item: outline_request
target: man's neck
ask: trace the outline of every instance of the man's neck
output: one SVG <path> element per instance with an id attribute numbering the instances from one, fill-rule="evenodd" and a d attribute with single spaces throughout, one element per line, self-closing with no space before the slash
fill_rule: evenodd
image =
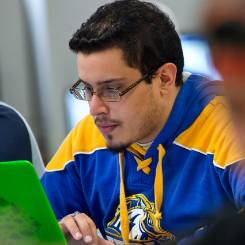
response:
<path id="1" fill-rule="evenodd" d="M 151 144 L 160 132 L 165 125 L 173 108 L 176 98 L 181 88 L 181 86 L 176 87 L 176 85 L 171 92 L 169 95 L 164 98 L 164 105 L 163 109 L 160 113 L 159 120 L 157 125 L 159 125 L 156 127 L 159 127 L 157 131 L 155 131 L 155 135 L 152 135 L 152 137 L 147 139 L 144 140 L 146 141 L 140 141 L 136 142 L 138 145 Z"/>

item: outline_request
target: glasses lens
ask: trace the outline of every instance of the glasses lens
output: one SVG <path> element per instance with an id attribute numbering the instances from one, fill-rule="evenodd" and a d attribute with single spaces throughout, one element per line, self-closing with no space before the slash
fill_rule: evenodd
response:
<path id="1" fill-rule="evenodd" d="M 85 84 L 80 83 L 70 89 L 70 91 L 74 96 L 76 99 L 83 100 L 89 100 L 89 97 L 91 100 L 91 93 L 89 96 L 89 92 L 84 85 Z"/>
<path id="2" fill-rule="evenodd" d="M 101 91 L 93 92 L 93 88 L 86 85 L 82 82 L 81 81 L 78 83 L 70 89 L 70 91 L 74 96 L 77 99 L 81 100 L 90 101 L 92 98 L 93 94 L 97 94 L 103 101 L 108 102 L 115 102 L 120 101 L 120 92 L 116 89 L 102 89 Z"/>
<path id="3" fill-rule="evenodd" d="M 78 84 L 78 85 L 76 89 L 80 96 L 82 100 L 86 100 L 87 101 L 91 100 L 92 94 L 92 89 L 82 83 Z"/>
<path id="4" fill-rule="evenodd" d="M 101 90 L 101 94 L 100 96 L 104 101 L 109 102 L 115 102 L 120 100 L 120 98 L 119 91 L 114 89 L 106 89 L 102 91 Z"/>

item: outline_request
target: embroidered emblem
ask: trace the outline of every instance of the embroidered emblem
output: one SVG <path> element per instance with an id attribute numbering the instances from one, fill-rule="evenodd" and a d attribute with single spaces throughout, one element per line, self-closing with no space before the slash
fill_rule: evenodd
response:
<path id="1" fill-rule="evenodd" d="M 130 241 L 144 242 L 148 242 L 159 239 L 164 240 L 174 240 L 175 238 L 173 234 L 162 229 L 160 225 L 160 220 L 156 218 L 155 207 L 154 203 L 149 201 L 143 194 L 135 194 L 127 198 L 127 205 L 129 221 L 129 231 L 130 231 L 129 235 Z M 114 218 L 107 224 L 106 233 L 110 238 L 118 240 L 122 240 L 121 235 L 120 213 L 120 209 L 118 205 Z"/>

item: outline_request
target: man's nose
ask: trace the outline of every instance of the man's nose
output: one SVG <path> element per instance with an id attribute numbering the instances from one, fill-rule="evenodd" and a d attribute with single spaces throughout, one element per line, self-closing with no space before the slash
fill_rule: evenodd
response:
<path id="1" fill-rule="evenodd" d="M 106 104 L 98 95 L 94 94 L 93 95 L 91 99 L 91 101 L 89 101 L 90 113 L 92 116 L 96 116 L 103 113 L 104 114 L 108 114 L 109 110 L 108 106 Z"/>

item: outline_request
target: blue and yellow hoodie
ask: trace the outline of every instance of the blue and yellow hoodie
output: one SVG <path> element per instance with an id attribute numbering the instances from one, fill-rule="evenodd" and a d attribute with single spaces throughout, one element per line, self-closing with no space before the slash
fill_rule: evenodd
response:
<path id="1" fill-rule="evenodd" d="M 147 150 L 135 143 L 120 153 L 107 149 L 106 142 L 94 123 L 93 118 L 88 116 L 80 122 L 69 134 L 46 168 L 46 172 L 41 181 L 58 219 L 75 211 L 83 212 L 91 217 L 103 236 L 112 239 L 128 241 L 148 242 L 159 239 L 174 239 L 186 232 L 193 231 L 207 224 L 210 219 L 216 217 L 218 212 L 227 208 L 237 210 L 245 206 L 245 165 L 240 161 L 243 157 L 234 143 L 231 124 L 223 98 L 216 94 L 213 83 L 198 75 L 191 75 L 185 82 L 177 97 L 172 110 L 166 123 L 159 134 Z"/>

